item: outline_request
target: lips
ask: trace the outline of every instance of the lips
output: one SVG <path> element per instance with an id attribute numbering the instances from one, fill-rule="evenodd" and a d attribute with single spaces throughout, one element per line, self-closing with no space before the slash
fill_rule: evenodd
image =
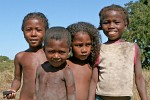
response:
<path id="1" fill-rule="evenodd" d="M 117 32 L 113 31 L 109 32 L 108 31 L 108 36 L 111 37 L 115 37 L 117 34 Z"/>
<path id="2" fill-rule="evenodd" d="M 52 61 L 56 63 L 56 62 L 60 62 L 62 60 L 60 59 L 52 58 Z"/>
<path id="3" fill-rule="evenodd" d="M 87 59 L 88 55 L 81 55 L 80 59 L 84 60 Z"/>
<path id="4" fill-rule="evenodd" d="M 113 35 L 117 32 L 109 32 L 110 35 Z"/>
<path id="5" fill-rule="evenodd" d="M 37 42 L 39 40 L 37 39 L 30 39 L 30 42 L 33 43 Z"/>

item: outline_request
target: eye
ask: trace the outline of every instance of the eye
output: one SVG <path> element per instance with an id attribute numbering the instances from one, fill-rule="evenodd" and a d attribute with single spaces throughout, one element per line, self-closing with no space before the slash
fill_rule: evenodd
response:
<path id="1" fill-rule="evenodd" d="M 109 24 L 109 22 L 107 21 L 105 21 L 101 24 Z"/>
<path id="2" fill-rule="evenodd" d="M 41 28 L 36 28 L 36 29 L 38 32 L 43 31 Z"/>
<path id="3" fill-rule="evenodd" d="M 52 54 L 56 52 L 53 50 L 48 50 L 47 53 Z"/>
<path id="4" fill-rule="evenodd" d="M 63 51 L 58 51 L 59 54 L 65 54 L 67 52 Z"/>
<path id="5" fill-rule="evenodd" d="M 121 22 L 117 21 L 116 20 L 115 24 L 119 24 Z"/>
<path id="6" fill-rule="evenodd" d="M 32 31 L 32 28 L 25 28 L 25 31 L 28 32 Z"/>
<path id="7" fill-rule="evenodd" d="M 87 43 L 86 46 L 88 47 L 92 45 L 91 43 Z"/>
<path id="8" fill-rule="evenodd" d="M 83 46 L 83 44 L 74 44 L 74 46 L 79 47 L 79 48 Z"/>

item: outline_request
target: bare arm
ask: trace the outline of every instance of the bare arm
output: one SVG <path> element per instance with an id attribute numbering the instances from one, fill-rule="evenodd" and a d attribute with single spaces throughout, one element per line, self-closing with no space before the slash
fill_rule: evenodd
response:
<path id="1" fill-rule="evenodd" d="M 92 78 L 90 84 L 89 96 L 88 100 L 95 100 L 96 88 L 96 87 L 98 80 L 98 67 L 94 67 L 92 75 Z"/>
<path id="2" fill-rule="evenodd" d="M 135 62 L 134 70 L 135 68 L 134 72 L 135 70 L 135 81 L 137 88 L 138 91 L 140 96 L 141 100 L 148 100 L 146 88 L 145 82 L 144 78 L 142 74 L 141 61 L 141 55 L 140 50 L 137 44 L 135 44 L 136 51 L 135 49 L 136 53 L 135 51 L 136 55 Z"/>
<path id="3" fill-rule="evenodd" d="M 14 67 L 15 65 L 14 72 L 14 78 L 12 82 L 11 87 L 12 88 L 8 89 L 14 92 L 8 95 L 6 95 L 7 99 L 11 99 L 15 98 L 16 94 L 16 91 L 18 91 L 21 85 L 21 81 L 22 71 L 21 65 L 19 63 L 19 58 L 20 60 L 19 56 L 21 55 L 17 54 L 15 57 L 14 62 Z"/>
<path id="4" fill-rule="evenodd" d="M 75 97 L 76 97 L 75 92 L 75 84 L 72 70 L 68 67 L 67 67 L 64 73 L 64 75 L 66 82 L 67 94 L 68 98 L 67 96 L 68 99 L 66 100 L 76 100 Z"/>

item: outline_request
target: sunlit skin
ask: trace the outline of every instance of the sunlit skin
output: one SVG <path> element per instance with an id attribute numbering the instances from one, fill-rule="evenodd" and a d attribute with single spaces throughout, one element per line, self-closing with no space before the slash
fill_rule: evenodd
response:
<path id="1" fill-rule="evenodd" d="M 9 94 L 6 98 L 10 99 L 15 98 L 16 93 L 19 89 L 21 85 L 22 75 L 23 73 L 23 82 L 19 97 L 19 100 L 36 100 L 35 95 L 35 84 L 36 70 L 38 66 L 46 61 L 47 61 L 43 50 L 42 47 L 42 43 L 45 31 L 44 25 L 42 20 L 39 19 L 35 17 L 30 19 L 25 22 L 24 31 L 23 29 L 24 36 L 29 45 L 29 47 L 27 50 L 17 53 L 14 60 L 15 70 L 14 75 L 14 79 L 12 83 L 10 91 L 11 90 L 15 92 L 15 93 Z"/>
<path id="2" fill-rule="evenodd" d="M 69 64 L 71 69 L 72 69 L 74 75 L 76 88 L 76 100 L 87 100 L 88 98 L 88 94 L 90 83 L 92 72 L 92 68 L 91 68 L 87 59 L 91 52 L 92 46 L 91 48 L 91 43 L 92 43 L 91 39 L 88 33 L 81 31 L 76 33 L 75 34 L 75 35 L 73 39 L 72 44 L 73 57 L 68 60 L 68 64 Z"/>
<path id="3" fill-rule="evenodd" d="M 124 15 L 121 11 L 109 10 L 105 12 L 104 18 L 103 18 L 101 23 L 102 29 L 105 35 L 107 36 L 108 40 L 105 44 L 107 45 L 117 43 L 125 42 L 126 41 L 121 39 L 121 38 L 123 34 L 123 33 L 127 27 L 128 25 L 127 26 L 127 21 L 125 21 L 125 19 Z M 136 55 L 135 59 L 133 60 L 135 60 L 134 67 L 135 81 L 139 95 L 141 98 L 141 100 L 148 100 L 147 97 L 146 89 L 145 86 L 145 82 L 142 74 L 141 59 L 141 55 L 139 46 L 136 44 L 134 44 L 136 49 L 134 55 Z M 89 99 L 87 100 L 95 100 L 95 94 L 96 94 L 95 92 L 98 80 L 98 75 L 99 77 L 98 69 L 99 71 L 98 67 L 94 67 L 93 72 L 92 79 L 90 87 Z"/>
<path id="4" fill-rule="evenodd" d="M 45 53 L 48 60 L 49 61 L 45 63 L 41 65 L 43 66 L 38 67 L 37 71 L 36 86 L 36 100 L 75 100 L 75 86 L 74 81 L 73 74 L 71 70 L 66 63 L 66 59 L 67 59 L 70 53 L 70 48 L 66 40 L 59 40 L 51 39 L 50 41 L 49 39 L 45 47 L 44 48 Z"/>
<path id="5" fill-rule="evenodd" d="M 46 46 L 45 47 L 45 53 L 48 60 L 51 65 L 55 67 L 59 67 L 60 65 L 64 63 L 69 55 L 70 51 L 69 49 L 70 49 L 66 43 L 63 42 L 67 42 L 65 40 L 61 41 L 57 40 L 59 41 L 57 41 L 53 39 L 54 40 L 49 40 Z"/>
<path id="6" fill-rule="evenodd" d="M 40 43 L 42 47 L 42 44 L 45 31 L 45 27 L 44 29 L 43 25 L 44 27 L 43 22 L 42 23 L 39 19 L 35 18 L 36 19 L 30 19 L 25 22 L 25 27 L 23 31 L 24 31 L 24 36 L 26 40 L 29 44 L 29 45 L 31 48 L 34 47 L 39 46 Z"/>
<path id="7" fill-rule="evenodd" d="M 101 24 L 104 34 L 108 37 L 108 41 L 112 41 L 111 42 L 120 40 L 120 38 L 121 38 L 124 31 L 127 27 L 127 25 L 125 21 L 123 20 L 125 19 L 123 15 L 120 11 L 118 11 L 108 10 L 110 11 L 106 11 L 106 12 L 104 16 L 105 16 L 103 20 L 102 21 L 102 26 Z"/>
<path id="8" fill-rule="evenodd" d="M 80 60 L 86 60 L 90 54 L 91 50 L 91 44 L 92 42 L 89 35 L 88 34 L 88 33 L 80 31 L 81 32 L 77 32 L 74 37 L 73 39 L 72 46 L 74 56 Z"/>

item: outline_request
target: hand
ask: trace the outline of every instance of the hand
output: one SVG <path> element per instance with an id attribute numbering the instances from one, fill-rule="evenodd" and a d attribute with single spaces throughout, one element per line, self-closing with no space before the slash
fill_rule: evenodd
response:
<path id="1" fill-rule="evenodd" d="M 3 91 L 3 98 L 12 99 L 14 99 L 16 95 L 16 91 L 14 90 L 10 90 L 12 89 L 5 91 Z"/>

